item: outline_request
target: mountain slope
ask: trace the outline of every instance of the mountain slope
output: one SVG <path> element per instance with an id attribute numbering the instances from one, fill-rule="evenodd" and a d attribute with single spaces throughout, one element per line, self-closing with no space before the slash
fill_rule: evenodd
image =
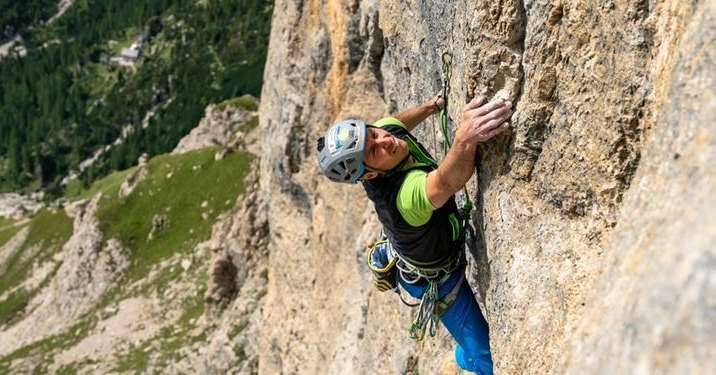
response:
<path id="1" fill-rule="evenodd" d="M 130 170 L 116 173 L 96 182 L 89 190 L 76 192 L 64 209 L 74 222 L 70 222 L 61 210 L 46 209 L 26 222 L 4 222 L 0 263 L 0 373 L 39 372 L 124 372 L 153 369 L 176 372 L 215 372 L 233 368 L 249 374 L 256 371 L 257 357 L 254 340 L 258 327 L 253 321 L 257 319 L 266 279 L 265 266 L 261 265 L 264 232 L 254 179 L 245 180 L 251 171 L 253 157 L 241 146 L 230 144 L 234 137 L 253 140 L 251 122 L 256 113 L 233 105 L 243 101 L 231 101 L 220 109 L 207 111 L 206 123 L 221 125 L 233 130 L 223 137 L 211 138 L 221 146 L 200 148 L 204 141 L 195 137 L 178 154 L 157 156 Z M 40 229 L 47 233 L 43 242 L 37 234 Z M 209 347 L 215 359 L 206 362 Z M 17 289 L 26 291 L 17 298 Z"/>

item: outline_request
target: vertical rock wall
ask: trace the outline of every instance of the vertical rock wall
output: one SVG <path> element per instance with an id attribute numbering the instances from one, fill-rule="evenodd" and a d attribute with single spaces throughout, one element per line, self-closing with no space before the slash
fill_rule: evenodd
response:
<path id="1" fill-rule="evenodd" d="M 444 332 L 421 348 L 406 339 L 411 312 L 394 297 L 373 292 L 363 260 L 364 246 L 379 229 L 361 187 L 333 185 L 317 174 L 315 140 L 334 120 L 352 115 L 372 120 L 426 100 L 440 90 L 440 55 L 450 50 L 454 58 L 450 109 L 455 120 L 466 101 L 479 94 L 509 98 L 517 105 L 510 131 L 481 147 L 480 174 L 467 185 L 479 205 L 472 218 L 481 235 L 470 272 L 489 321 L 496 369 L 502 373 L 543 373 L 650 372 L 665 373 L 714 368 L 715 327 L 707 317 L 714 314 L 714 250 L 713 199 L 709 195 L 714 189 L 714 51 L 714 0 L 684 2 L 602 1 L 396 1 L 280 0 L 275 3 L 271 38 L 260 111 L 263 146 L 261 165 L 261 193 L 268 203 L 270 230 L 269 283 L 262 323 L 260 373 L 401 373 L 413 369 L 432 374 L 451 358 L 452 342 Z M 440 157 L 436 119 L 429 119 L 416 133 Z"/>

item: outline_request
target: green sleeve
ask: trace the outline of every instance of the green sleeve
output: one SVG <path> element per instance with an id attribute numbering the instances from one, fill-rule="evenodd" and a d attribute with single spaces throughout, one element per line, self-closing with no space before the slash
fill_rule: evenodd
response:
<path id="1" fill-rule="evenodd" d="M 407 129 L 406 127 L 401 121 L 394 117 L 385 117 L 372 124 L 372 125 L 376 127 L 380 127 L 388 125 L 397 125 Z"/>
<path id="2" fill-rule="evenodd" d="M 416 227 L 426 224 L 429 220 L 435 208 L 427 197 L 426 187 L 427 179 L 427 172 L 420 170 L 411 170 L 406 176 L 399 191 L 397 199 L 397 207 L 403 218 L 410 225 Z"/>

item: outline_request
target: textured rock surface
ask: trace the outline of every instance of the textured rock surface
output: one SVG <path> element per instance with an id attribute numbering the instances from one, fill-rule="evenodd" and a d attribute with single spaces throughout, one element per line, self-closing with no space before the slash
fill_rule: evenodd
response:
<path id="1" fill-rule="evenodd" d="M 578 328 L 571 337 L 571 353 L 564 359 L 569 373 L 597 372 L 606 368 L 615 373 L 637 372 L 646 373 L 716 373 L 716 293 L 716 228 L 712 219 L 716 204 L 713 195 L 716 184 L 716 140 L 714 132 L 716 100 L 716 52 L 713 48 L 716 38 L 716 3 L 708 2 L 694 8 L 694 18 L 685 24 L 681 44 L 673 53 L 675 68 L 663 83 L 667 96 L 642 152 L 642 161 L 630 189 L 626 192 L 620 218 L 605 246 L 604 276 L 594 289 L 594 301 L 581 319 Z"/>
<path id="2" fill-rule="evenodd" d="M 249 120 L 258 114 L 254 111 L 250 111 L 242 108 L 229 105 L 222 110 L 213 105 L 209 105 L 205 111 L 205 116 L 193 130 L 181 140 L 172 152 L 174 154 L 178 154 L 206 147 L 216 146 L 240 148 L 244 148 L 242 144 L 245 142 L 244 137 L 246 132 L 240 130 Z"/>
<path id="3" fill-rule="evenodd" d="M 76 345 L 66 349 L 55 357 L 56 365 L 68 365 L 80 359 L 103 362 L 105 366 L 111 364 L 110 358 L 117 350 L 130 344 L 146 340 L 157 334 L 162 327 L 162 323 L 166 324 L 167 316 L 162 313 L 162 309 L 158 300 L 151 300 L 141 298 L 129 298 L 122 301 L 114 308 L 108 310 L 115 314 L 99 323 L 92 334 L 85 338 Z M 159 321 L 159 317 L 163 318 L 164 322 Z M 109 367 L 104 370 L 109 372 Z M 174 319 L 169 319 L 172 323 Z"/>
<path id="4" fill-rule="evenodd" d="M 51 281 L 49 285 L 32 298 L 25 309 L 28 313 L 20 322 L 4 329 L 0 333 L 0 355 L 6 354 L 26 344 L 61 332 L 69 326 L 82 314 L 88 311 L 97 303 L 102 294 L 108 290 L 113 280 L 121 275 L 128 265 L 126 255 L 118 241 L 111 239 L 103 243 L 103 236 L 99 230 L 96 214 L 99 195 L 91 201 L 80 202 L 67 211 L 74 217 L 74 233 L 58 254 L 60 265 L 55 277 Z"/>
<path id="5" fill-rule="evenodd" d="M 147 167 L 148 155 L 144 152 L 138 159 L 138 163 L 136 168 L 130 173 L 120 186 L 118 193 L 119 197 L 121 198 L 129 196 L 139 183 L 147 177 L 148 173 Z"/>
<path id="6" fill-rule="evenodd" d="M 411 313 L 394 298 L 371 291 L 363 261 L 363 247 L 378 227 L 360 187 L 334 185 L 316 174 L 314 140 L 334 119 L 353 115 L 371 120 L 418 103 L 439 90 L 440 54 L 447 49 L 454 53 L 450 114 L 456 119 L 464 102 L 479 94 L 509 98 L 517 105 L 511 131 L 482 146 L 479 176 L 468 185 L 479 206 L 473 218 L 481 236 L 470 273 L 490 323 L 496 370 L 501 373 L 556 373 L 641 372 L 650 373 L 713 372 L 716 337 L 714 330 L 714 242 L 713 218 L 714 162 L 714 1 L 652 3 L 640 1 L 582 2 L 509 0 L 498 2 L 283 0 L 276 3 L 260 113 L 262 134 L 261 189 L 268 202 L 270 227 L 269 284 L 262 324 L 260 373 L 402 373 L 416 368 L 421 373 L 436 373 L 452 344 L 445 334 L 418 349 L 405 338 Z M 435 151 L 440 142 L 429 119 L 416 133 Z"/>
<path id="7" fill-rule="evenodd" d="M 5 217 L 17 219 L 33 215 L 46 206 L 41 202 L 42 194 L 34 194 L 31 196 L 25 196 L 14 193 L 8 193 L 4 194 L 0 194 L 0 217 Z"/>

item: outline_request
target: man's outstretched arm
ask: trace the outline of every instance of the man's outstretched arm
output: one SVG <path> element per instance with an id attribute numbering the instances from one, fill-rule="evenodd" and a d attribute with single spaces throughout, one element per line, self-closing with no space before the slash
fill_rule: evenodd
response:
<path id="1" fill-rule="evenodd" d="M 394 115 L 394 117 L 401 121 L 406 126 L 409 131 L 413 130 L 418 124 L 425 120 L 429 116 L 438 112 L 442 106 L 443 100 L 440 96 L 436 96 L 420 105 L 406 110 Z"/>
<path id="2" fill-rule="evenodd" d="M 467 105 L 455 135 L 454 143 L 438 168 L 427 175 L 426 192 L 428 198 L 435 208 L 441 207 L 454 194 L 462 188 L 474 172 L 475 153 L 478 143 L 485 142 L 506 129 L 505 125 L 512 114 L 510 103 L 499 99 L 484 105 L 485 98 L 473 99 L 468 105 Z"/>

